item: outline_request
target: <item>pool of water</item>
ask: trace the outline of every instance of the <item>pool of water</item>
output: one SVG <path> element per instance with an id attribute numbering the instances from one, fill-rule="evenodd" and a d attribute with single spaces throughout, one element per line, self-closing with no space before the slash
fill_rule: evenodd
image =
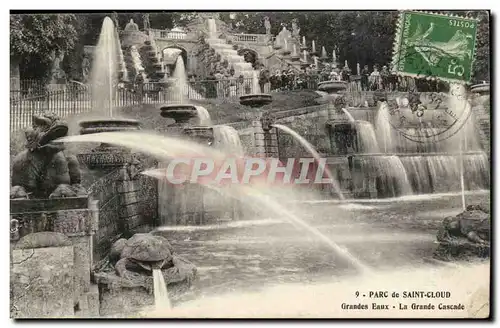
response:
<path id="1" fill-rule="evenodd" d="M 215 227 L 165 227 L 156 232 L 168 238 L 177 252 L 198 266 L 199 277 L 194 293 L 186 295 L 186 301 L 202 297 L 259 291 L 286 284 L 308 285 L 355 277 L 358 273 L 315 237 L 279 218 L 272 217 L 230 223 Z M 455 193 L 436 197 L 416 197 L 405 199 L 366 203 L 359 207 L 326 202 L 306 203 L 302 205 L 307 214 L 306 221 L 372 268 L 383 271 L 417 267 L 428 264 L 426 260 L 431 257 L 436 247 L 435 238 L 437 230 L 443 218 L 461 212 L 461 197 Z M 467 204 L 489 202 L 489 192 L 481 192 L 467 195 Z"/>

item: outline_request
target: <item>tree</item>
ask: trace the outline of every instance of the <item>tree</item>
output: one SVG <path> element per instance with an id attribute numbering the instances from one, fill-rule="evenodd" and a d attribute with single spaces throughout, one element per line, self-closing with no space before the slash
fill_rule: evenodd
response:
<path id="1" fill-rule="evenodd" d="M 76 19 L 75 15 L 71 14 L 12 14 L 10 17 L 10 53 L 11 63 L 15 65 L 21 65 L 24 69 L 23 74 L 28 78 L 45 78 L 50 70 L 50 67 L 55 55 L 67 52 L 73 48 L 78 37 L 75 27 Z"/>
<path id="2" fill-rule="evenodd" d="M 490 37 L 490 12 L 482 12 L 483 14 L 478 17 L 480 19 L 478 25 L 476 47 L 476 56 L 474 64 L 474 80 L 479 81 L 485 80 L 486 81 L 490 81 L 490 49 L 489 45 Z"/>

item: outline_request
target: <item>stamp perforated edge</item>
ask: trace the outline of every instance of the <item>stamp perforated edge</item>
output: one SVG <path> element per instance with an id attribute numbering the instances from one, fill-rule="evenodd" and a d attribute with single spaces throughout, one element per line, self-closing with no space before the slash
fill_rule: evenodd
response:
<path id="1" fill-rule="evenodd" d="M 404 18 L 406 13 L 415 13 L 428 14 L 428 15 L 445 17 L 462 19 L 471 21 L 475 21 L 477 25 L 481 21 L 477 18 L 467 17 L 463 17 L 458 15 L 450 14 L 445 14 L 437 13 L 429 11 L 411 10 L 402 10 L 399 12 L 399 16 L 397 20 L 395 37 L 393 47 L 393 51 L 391 63 L 393 73 L 399 76 L 404 76 L 424 79 L 428 80 L 443 81 L 450 83 L 470 84 L 470 81 L 459 80 L 448 78 L 440 78 L 432 76 L 426 75 L 413 74 L 404 72 L 400 72 L 397 68 L 398 66 L 397 64 L 400 60 L 399 56 L 401 50 L 399 41 L 401 37 L 403 28 L 403 24 Z M 475 41 L 472 53 L 471 68 L 471 74 L 475 63 L 477 47 L 477 40 L 478 28 L 476 24 L 476 30 Z"/>

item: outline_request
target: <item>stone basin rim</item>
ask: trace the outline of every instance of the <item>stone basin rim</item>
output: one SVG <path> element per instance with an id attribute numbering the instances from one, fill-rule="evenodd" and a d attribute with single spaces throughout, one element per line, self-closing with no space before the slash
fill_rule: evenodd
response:
<path id="1" fill-rule="evenodd" d="M 175 104 L 166 104 L 158 105 L 158 107 L 157 108 L 163 111 L 176 110 L 196 110 L 197 107 L 201 107 L 196 105 L 190 104 L 185 104 L 181 103 L 177 104 L 173 103 Z"/>
<path id="2" fill-rule="evenodd" d="M 92 125 L 99 124 L 110 124 L 117 125 L 115 124 L 130 125 L 137 125 L 137 126 L 141 124 L 140 121 L 133 119 L 123 118 L 125 119 L 117 118 L 108 118 L 106 119 L 93 119 L 83 120 L 79 121 L 79 126 L 82 127 L 91 127 Z"/>
<path id="3" fill-rule="evenodd" d="M 273 97 L 273 96 L 267 93 L 251 93 L 251 94 L 240 96 L 240 99 L 249 99 L 261 97 L 262 98 L 267 98 L 272 99 Z"/>

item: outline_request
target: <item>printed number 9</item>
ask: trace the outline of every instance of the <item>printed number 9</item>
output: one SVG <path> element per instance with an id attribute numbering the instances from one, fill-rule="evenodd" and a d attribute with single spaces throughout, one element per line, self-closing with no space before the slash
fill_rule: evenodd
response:
<path id="1" fill-rule="evenodd" d="M 356 298 L 359 297 L 359 291 L 355 291 L 357 292 L 355 294 Z"/>

